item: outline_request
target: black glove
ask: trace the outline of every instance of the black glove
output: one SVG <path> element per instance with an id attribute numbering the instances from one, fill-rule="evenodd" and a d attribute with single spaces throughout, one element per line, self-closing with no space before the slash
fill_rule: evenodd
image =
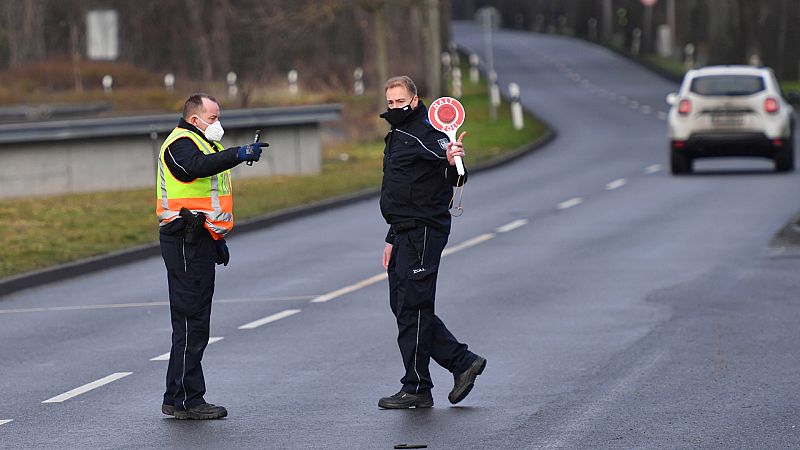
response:
<path id="1" fill-rule="evenodd" d="M 239 162 L 246 161 L 258 161 L 262 152 L 261 147 L 267 147 L 270 145 L 265 142 L 258 142 L 243 146 L 238 148 L 237 154 L 237 158 Z"/>
<path id="2" fill-rule="evenodd" d="M 226 267 L 230 259 L 230 255 L 228 247 L 224 239 L 220 239 L 215 241 L 217 250 L 217 259 L 216 264 L 222 264 Z"/>

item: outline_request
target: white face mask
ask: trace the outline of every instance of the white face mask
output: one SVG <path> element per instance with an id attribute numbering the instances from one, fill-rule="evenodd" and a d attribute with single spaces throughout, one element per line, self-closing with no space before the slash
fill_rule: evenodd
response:
<path id="1" fill-rule="evenodd" d="M 216 121 L 210 125 L 202 119 L 198 117 L 200 121 L 207 125 L 207 128 L 203 131 L 206 138 L 212 141 L 220 141 L 224 134 L 224 130 L 222 126 L 220 121 Z"/>

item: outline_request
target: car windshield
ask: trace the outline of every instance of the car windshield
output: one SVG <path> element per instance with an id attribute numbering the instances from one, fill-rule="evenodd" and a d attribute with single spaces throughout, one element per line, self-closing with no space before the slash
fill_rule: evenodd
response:
<path id="1" fill-rule="evenodd" d="M 691 91 L 700 95 L 711 96 L 745 96 L 754 94 L 765 89 L 763 78 L 759 76 L 743 75 L 716 75 L 714 76 L 708 76 L 698 77 L 692 80 Z"/>

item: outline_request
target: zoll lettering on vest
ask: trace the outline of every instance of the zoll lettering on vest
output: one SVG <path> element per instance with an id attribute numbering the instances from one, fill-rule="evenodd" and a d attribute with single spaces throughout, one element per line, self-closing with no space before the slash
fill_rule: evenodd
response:
<path id="1" fill-rule="evenodd" d="M 436 129 L 446 134 L 451 142 L 455 142 L 457 130 L 462 126 L 465 120 L 465 111 L 462 104 L 456 99 L 451 97 L 442 97 L 433 101 L 428 110 L 428 118 L 432 126 Z M 465 175 L 462 158 L 456 155 L 455 159 L 456 165 L 459 175 Z"/>

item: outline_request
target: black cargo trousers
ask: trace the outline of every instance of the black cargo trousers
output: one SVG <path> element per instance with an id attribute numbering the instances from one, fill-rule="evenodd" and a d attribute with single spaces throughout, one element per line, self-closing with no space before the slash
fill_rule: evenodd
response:
<path id="1" fill-rule="evenodd" d="M 448 240 L 448 233 L 429 226 L 418 224 L 409 229 L 405 227 L 393 227 L 395 234 L 390 260 L 387 268 L 390 292 L 390 306 L 397 320 L 399 346 L 405 368 L 405 375 L 401 378 L 402 390 L 409 393 L 418 393 L 433 388 L 433 383 L 428 369 L 431 357 L 439 365 L 455 374 L 462 372 L 470 366 L 477 356 L 467 349 L 467 345 L 459 342 L 435 314 L 435 298 L 437 275 L 442 252 Z"/>
<path id="2" fill-rule="evenodd" d="M 176 410 L 184 410 L 204 403 L 205 385 L 201 362 L 209 338 L 211 306 L 215 280 L 215 264 L 218 258 L 216 243 L 209 233 L 203 232 L 198 240 L 191 244 L 184 242 L 183 232 L 173 235 L 160 234 L 160 245 L 167 272 L 172 328 L 172 344 L 166 378 L 166 387 L 163 404 L 174 406 Z"/>

